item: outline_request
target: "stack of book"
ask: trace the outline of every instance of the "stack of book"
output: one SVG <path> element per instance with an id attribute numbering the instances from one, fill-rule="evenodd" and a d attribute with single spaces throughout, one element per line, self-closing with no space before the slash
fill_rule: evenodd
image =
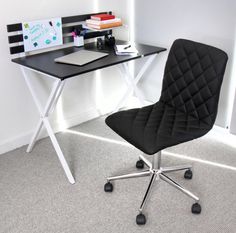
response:
<path id="1" fill-rule="evenodd" d="M 90 28 L 101 30 L 102 29 L 111 28 L 115 27 L 122 26 L 122 22 L 120 18 L 116 18 L 114 15 L 106 14 L 97 14 L 99 15 L 95 15 L 91 16 L 91 19 L 86 20 L 86 26 Z"/>
<path id="2" fill-rule="evenodd" d="M 130 44 L 131 45 L 115 45 L 115 49 L 116 55 L 134 55 L 138 54 L 138 51 L 134 45 Z"/>

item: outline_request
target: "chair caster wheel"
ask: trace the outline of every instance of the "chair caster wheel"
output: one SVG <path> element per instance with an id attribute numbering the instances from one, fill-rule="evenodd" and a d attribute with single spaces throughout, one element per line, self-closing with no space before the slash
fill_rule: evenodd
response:
<path id="1" fill-rule="evenodd" d="M 145 168 L 144 167 L 144 163 L 143 160 L 138 160 L 136 163 L 136 168 L 141 169 Z"/>
<path id="2" fill-rule="evenodd" d="M 104 185 L 104 191 L 107 192 L 112 192 L 113 191 L 113 187 L 112 183 L 108 182 Z"/>
<path id="3" fill-rule="evenodd" d="M 136 223 L 139 225 L 145 225 L 146 221 L 146 219 L 145 215 L 144 215 L 141 213 L 137 215 L 136 218 Z"/>
<path id="4" fill-rule="evenodd" d="M 192 179 L 193 174 L 191 170 L 189 169 L 185 171 L 184 178 L 187 179 Z"/>
<path id="5" fill-rule="evenodd" d="M 200 214 L 201 212 L 201 208 L 200 204 L 196 203 L 192 205 L 192 209 L 191 209 L 193 214 Z"/>

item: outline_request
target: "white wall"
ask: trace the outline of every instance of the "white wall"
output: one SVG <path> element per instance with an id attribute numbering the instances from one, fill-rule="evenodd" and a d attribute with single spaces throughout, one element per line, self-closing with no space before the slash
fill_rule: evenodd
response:
<path id="1" fill-rule="evenodd" d="M 170 0 L 140 0 L 135 2 L 136 4 L 135 10 L 136 18 L 136 39 L 140 42 L 163 46 L 169 49 L 173 41 L 178 38 L 186 38 L 209 44 L 220 48 L 227 52 L 229 56 L 228 64 L 222 88 L 219 107 L 218 117 L 216 123 L 219 125 L 224 127 L 229 125 L 230 119 L 226 117 L 231 115 L 232 102 L 235 86 L 235 82 L 231 75 L 235 36 L 234 32 L 236 15 L 236 5 L 235 0 L 198 0 L 178 0 L 174 1 Z M 160 88 L 158 92 L 156 88 L 161 86 L 164 67 L 168 52 L 168 51 L 158 57 L 154 65 L 152 70 L 143 81 L 142 88 L 147 98 L 154 101 L 159 98 Z"/>
<path id="2" fill-rule="evenodd" d="M 6 25 L 8 24 L 60 16 L 67 16 L 83 14 L 95 12 L 112 10 L 126 22 L 128 22 L 128 9 L 127 1 L 123 0 L 119 1 L 112 0 L 108 1 L 90 0 L 71 0 L 69 1 L 43 0 L 36 3 L 29 0 L 24 0 L 20 1 L 14 1 L 14 5 L 11 1 L 5 1 L 3 6 L 0 9 L 0 66 L 1 70 L 0 81 L 0 107 L 1 111 L 0 118 L 0 154 L 6 151 L 10 150 L 28 143 L 30 136 L 36 125 L 39 115 L 30 95 L 18 66 L 10 62 L 9 47 L 7 39 Z M 94 117 L 98 114 L 97 107 L 106 112 L 105 106 L 111 106 L 120 94 L 119 92 L 122 91 L 123 83 L 115 69 L 109 68 L 99 72 L 99 71 L 84 75 L 79 78 L 74 78 L 67 82 L 61 99 L 52 120 L 55 126 L 63 126 L 62 122 L 64 122 L 64 126 L 71 126 Z M 43 84 L 46 91 L 51 84 L 35 77 L 31 80 L 35 82 L 35 88 Z M 40 93 L 41 100 L 45 100 L 46 93 Z M 115 86 L 121 86 L 121 89 L 116 89 Z"/>
<path id="3" fill-rule="evenodd" d="M 236 134 L 236 89 L 234 90 L 235 94 L 233 99 L 232 97 L 233 104 L 233 108 L 231 118 L 230 129 L 230 133 L 235 134 Z M 233 64 L 232 73 L 232 77 L 235 77 L 233 78 L 236 82 L 235 75 L 236 77 L 236 41 L 235 39 L 234 49 L 234 54 L 232 64 Z M 234 29 L 235 34 L 235 38 L 236 38 L 236 25 L 235 27 L 235 31 Z"/>
<path id="4" fill-rule="evenodd" d="M 236 134 L 236 93 L 235 91 L 234 105 L 232 113 L 232 118 L 230 126 L 230 133 L 235 134 Z"/>

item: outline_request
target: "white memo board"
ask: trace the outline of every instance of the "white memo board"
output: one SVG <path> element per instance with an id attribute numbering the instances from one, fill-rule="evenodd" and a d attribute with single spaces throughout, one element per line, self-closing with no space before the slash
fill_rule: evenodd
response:
<path id="1" fill-rule="evenodd" d="M 51 19 L 35 21 L 27 22 L 23 22 L 22 24 L 23 32 L 23 36 L 24 46 L 25 52 L 27 52 L 50 47 L 63 44 L 62 33 L 62 23 L 61 18 L 51 18 Z"/>

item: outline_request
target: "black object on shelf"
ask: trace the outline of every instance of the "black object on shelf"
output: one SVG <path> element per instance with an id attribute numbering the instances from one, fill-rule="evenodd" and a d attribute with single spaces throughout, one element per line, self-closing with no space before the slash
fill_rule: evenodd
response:
<path id="1" fill-rule="evenodd" d="M 103 49 L 104 48 L 104 44 L 102 38 L 97 38 L 97 48 L 99 49 Z"/>
<path id="2" fill-rule="evenodd" d="M 115 42 L 115 37 L 111 35 L 105 35 L 105 44 L 110 47 L 113 47 L 114 46 L 116 41 Z"/>

